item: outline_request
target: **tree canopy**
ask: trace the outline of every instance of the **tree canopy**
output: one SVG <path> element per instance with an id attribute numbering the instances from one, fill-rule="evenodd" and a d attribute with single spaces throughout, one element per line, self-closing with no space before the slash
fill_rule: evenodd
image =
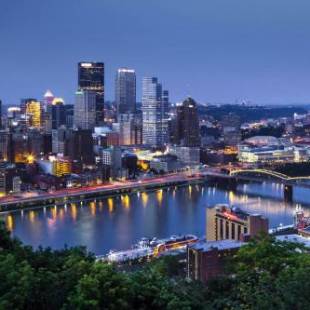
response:
<path id="1" fill-rule="evenodd" d="M 308 275 L 310 271 L 310 257 L 305 248 L 297 244 L 285 242 L 279 242 L 270 237 L 265 236 L 253 241 L 241 248 L 236 256 L 228 262 L 228 271 L 225 275 L 211 281 L 205 286 L 198 282 L 185 280 L 184 264 L 180 263 L 175 257 L 166 257 L 155 260 L 140 269 L 130 272 L 119 271 L 115 266 L 95 261 L 95 257 L 82 247 L 68 248 L 57 250 L 39 248 L 35 250 L 10 237 L 10 235 L 0 223 L 0 309 L 161 309 L 306 309 L 310 307 L 310 280 Z"/>

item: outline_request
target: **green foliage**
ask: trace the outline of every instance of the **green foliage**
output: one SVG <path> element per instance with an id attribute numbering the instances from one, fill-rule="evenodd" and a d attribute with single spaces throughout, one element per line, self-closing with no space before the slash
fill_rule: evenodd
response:
<path id="1" fill-rule="evenodd" d="M 285 126 L 283 125 L 282 125 L 275 127 L 271 126 L 261 127 L 253 129 L 247 130 L 242 130 L 241 134 L 242 136 L 242 140 L 247 139 L 254 136 L 273 136 L 278 138 L 282 136 L 285 130 Z"/>
<path id="2" fill-rule="evenodd" d="M 0 309 L 166 309 L 182 309 L 186 310 L 215 309 L 308 309 L 310 305 L 310 257 L 305 248 L 297 244 L 285 242 L 279 242 L 268 236 L 261 236 L 258 240 L 253 240 L 243 247 L 239 251 L 229 264 L 229 274 L 210 281 L 206 287 L 200 283 L 185 280 L 184 265 L 175 257 L 164 257 L 154 261 L 138 271 L 132 272 L 120 272 L 110 265 L 95 262 L 94 257 L 81 247 L 56 251 L 40 248 L 35 251 L 31 248 L 23 246 L 18 240 L 12 239 L 0 223 Z"/>
<path id="3" fill-rule="evenodd" d="M 273 165 L 272 169 L 276 171 L 292 177 L 305 176 L 309 176 L 310 174 L 310 162 L 303 162 L 299 163 L 288 163 L 280 164 L 275 166 Z"/>

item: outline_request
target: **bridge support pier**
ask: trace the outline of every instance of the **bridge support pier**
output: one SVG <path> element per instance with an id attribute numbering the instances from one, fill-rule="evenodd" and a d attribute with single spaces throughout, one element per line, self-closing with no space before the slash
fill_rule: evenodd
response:
<path id="1" fill-rule="evenodd" d="M 284 188 L 284 198 L 285 202 L 292 202 L 293 200 L 293 186 L 291 185 L 285 185 Z"/>

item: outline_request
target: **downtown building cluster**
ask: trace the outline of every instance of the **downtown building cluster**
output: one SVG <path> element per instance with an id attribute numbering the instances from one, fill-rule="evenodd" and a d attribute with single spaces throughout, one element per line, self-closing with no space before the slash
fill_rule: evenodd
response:
<path id="1" fill-rule="evenodd" d="M 77 79 L 77 87 L 72 105 L 65 103 L 63 99 L 56 96 L 48 89 L 42 99 L 32 98 L 22 98 L 19 105 L 9 106 L 1 114 L 0 146 L 1 174 L 0 191 L 4 194 L 14 194 L 31 190 L 46 190 L 98 184 L 115 179 L 136 177 L 139 171 L 144 173 L 150 169 L 157 173 L 179 168 L 183 165 L 181 161 L 199 163 L 199 152 L 200 140 L 198 115 L 195 101 L 189 98 L 177 106 L 175 115 L 171 115 L 171 110 L 168 93 L 156 77 L 142 77 L 142 103 L 137 102 L 136 90 L 137 86 L 135 70 L 127 68 L 118 68 L 115 78 L 115 99 L 113 103 L 105 100 L 105 65 L 101 62 L 79 62 L 78 66 Z M 180 161 L 176 160 L 179 155 Z M 148 160 L 150 155 L 152 160 Z"/>

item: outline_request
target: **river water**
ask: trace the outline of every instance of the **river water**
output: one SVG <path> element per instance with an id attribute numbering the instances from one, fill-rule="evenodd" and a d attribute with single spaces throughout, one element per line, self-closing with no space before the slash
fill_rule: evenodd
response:
<path id="1" fill-rule="evenodd" d="M 69 246 L 83 245 L 97 255 L 106 253 L 111 249 L 126 249 L 143 237 L 153 237 L 162 238 L 177 234 L 193 233 L 200 237 L 205 234 L 206 227 L 206 208 L 218 203 L 227 203 L 241 207 L 243 210 L 255 213 L 259 213 L 269 218 L 270 227 L 292 224 L 294 212 L 297 205 L 303 207 L 307 215 L 310 210 L 310 189 L 294 188 L 294 202 L 290 204 L 283 202 L 283 185 L 272 183 L 238 185 L 238 190 L 234 192 L 204 185 L 195 185 L 183 187 L 173 187 L 155 191 L 143 192 L 108 198 L 99 198 L 95 200 L 85 201 L 59 206 L 44 207 L 32 210 L 18 211 L 3 215 L 7 226 L 11 230 L 13 235 L 21 239 L 24 243 L 35 247 L 41 246 L 49 246 L 55 249 L 62 248 L 65 244 Z"/>

